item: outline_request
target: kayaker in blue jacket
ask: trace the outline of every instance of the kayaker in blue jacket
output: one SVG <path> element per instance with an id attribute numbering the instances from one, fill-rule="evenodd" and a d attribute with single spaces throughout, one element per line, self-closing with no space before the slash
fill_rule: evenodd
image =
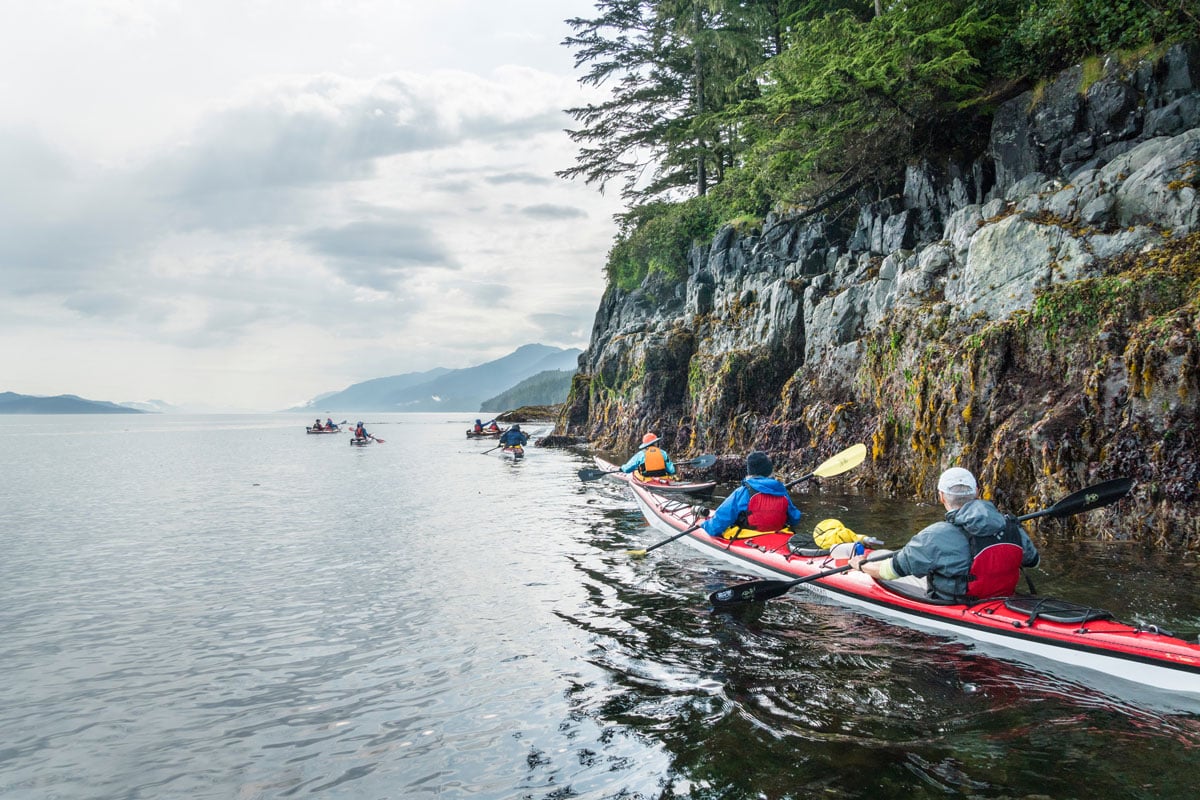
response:
<path id="1" fill-rule="evenodd" d="M 523 447 L 528 441 L 528 435 L 521 431 L 519 424 L 515 424 L 503 433 L 499 439 L 500 445 L 509 447 L 519 445 Z"/>
<path id="2" fill-rule="evenodd" d="M 642 443 L 637 451 L 619 470 L 624 473 L 631 473 L 636 470 L 646 477 L 658 477 L 676 474 L 676 468 L 666 451 L 656 446 L 658 439 L 655 433 L 649 432 L 643 436 Z"/>
<path id="3" fill-rule="evenodd" d="M 786 485 L 771 476 L 774 468 L 768 455 L 760 451 L 753 451 L 747 456 L 746 465 L 747 476 L 740 487 L 727 497 L 711 517 L 701 525 L 709 535 L 716 537 L 745 538 L 747 532 L 773 532 L 799 522 L 802 514 L 791 500 Z"/>
<path id="4" fill-rule="evenodd" d="M 954 600 L 1012 595 L 1019 580 L 1021 567 L 1036 567 L 1040 560 L 1037 549 L 1021 527 L 1001 514 L 991 502 L 979 499 L 976 479 L 968 469 L 953 467 L 943 472 L 938 481 L 938 498 L 947 511 L 944 521 L 935 522 L 923 529 L 889 559 L 862 564 L 862 555 L 850 558 L 851 565 L 873 577 L 885 580 L 903 580 L 926 590 L 931 598 Z"/>

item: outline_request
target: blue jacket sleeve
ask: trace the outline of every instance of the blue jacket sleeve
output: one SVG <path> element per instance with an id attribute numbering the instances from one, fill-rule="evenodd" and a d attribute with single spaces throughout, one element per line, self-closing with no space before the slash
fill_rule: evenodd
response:
<path id="1" fill-rule="evenodd" d="M 740 513 L 748 508 L 749 492 L 743 485 L 737 489 L 723 501 L 714 514 L 703 525 L 705 532 L 712 536 L 719 536 L 727 529 L 733 525 Z"/>
<path id="2" fill-rule="evenodd" d="M 619 469 L 625 473 L 630 473 L 636 469 L 644 463 L 645 455 L 644 451 L 639 450 L 623 465 Z"/>
<path id="3" fill-rule="evenodd" d="M 676 467 L 668 454 L 664 451 L 663 453 L 665 461 L 665 467 L 669 475 L 676 475 Z"/>
<path id="4" fill-rule="evenodd" d="M 789 498 L 788 510 L 787 512 L 789 524 L 793 526 L 793 531 L 798 532 L 794 525 L 799 522 L 802 516 L 802 513 Z"/>

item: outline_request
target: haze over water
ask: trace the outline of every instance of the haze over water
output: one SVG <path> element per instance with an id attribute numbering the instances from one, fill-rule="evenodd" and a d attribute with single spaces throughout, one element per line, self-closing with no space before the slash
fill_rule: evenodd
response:
<path id="1" fill-rule="evenodd" d="M 300 415 L 0 417 L 0 732 L 0 798 L 486 798 L 1193 797 L 1200 768 L 1200 710 L 1175 711 L 1137 693 L 1034 669 L 976 646 L 901 628 L 830 605 L 802 591 L 737 614 L 711 612 L 706 593 L 744 577 L 681 545 L 667 545 L 638 561 L 624 551 L 660 541 L 619 487 L 579 481 L 575 471 L 591 463 L 579 453 L 530 447 L 523 463 L 505 462 L 462 434 L 475 415 L 366 415 L 363 421 L 385 444 L 352 449 L 346 435 L 308 436 Z M 1034 573 L 1041 592 L 1106 607 L 1123 619 L 1156 622 L 1192 639 L 1200 629 L 1200 595 L 1191 566 L 1129 546 L 1057 540 L 1053 525 L 1030 528 L 1043 551 L 1044 567 Z M 796 498 L 810 523 L 832 515 L 895 546 L 938 515 L 928 504 L 842 496 L 832 483 Z"/>

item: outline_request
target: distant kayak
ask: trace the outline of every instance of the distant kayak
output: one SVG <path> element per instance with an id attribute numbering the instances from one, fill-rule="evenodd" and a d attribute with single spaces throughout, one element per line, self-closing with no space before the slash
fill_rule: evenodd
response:
<path id="1" fill-rule="evenodd" d="M 350 440 L 350 444 L 354 446 L 364 446 L 369 445 L 373 443 L 373 439 L 369 438 L 358 437 L 354 437 Z"/>
<path id="2" fill-rule="evenodd" d="M 337 434 L 342 432 L 342 428 L 325 428 L 317 429 L 311 426 L 307 426 L 305 431 L 309 434 Z"/>
<path id="3" fill-rule="evenodd" d="M 470 439 L 498 439 L 503 432 L 502 430 L 478 432 L 478 433 L 472 430 L 466 430 L 466 437 Z"/>
<path id="4" fill-rule="evenodd" d="M 614 480 L 644 487 L 655 492 L 667 494 L 696 494 L 701 495 L 711 493 L 716 485 L 716 481 L 694 481 L 684 480 L 673 477 L 656 477 L 646 478 L 636 473 L 630 474 L 619 472 L 619 466 L 594 455 L 593 460 L 601 470 L 612 473 L 608 477 Z"/>

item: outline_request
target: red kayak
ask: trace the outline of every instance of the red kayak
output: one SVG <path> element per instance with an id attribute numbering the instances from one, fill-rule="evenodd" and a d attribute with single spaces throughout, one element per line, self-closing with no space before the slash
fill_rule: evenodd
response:
<path id="1" fill-rule="evenodd" d="M 1200 643 L 1183 640 L 1152 625 L 1132 625 L 1115 620 L 1110 613 L 1051 598 L 1024 596 L 986 600 L 973 604 L 931 602 L 904 590 L 904 583 L 877 581 L 860 571 L 845 571 L 804 583 L 804 587 L 842 604 L 921 629 L 948 632 L 1063 664 L 1082 667 L 1147 686 L 1183 693 L 1193 700 L 1200 701 Z M 795 580 L 847 565 L 830 557 L 789 554 L 786 532 L 733 541 L 711 537 L 699 528 L 680 538 L 694 547 L 750 573 L 773 579 Z M 697 523 L 692 505 L 631 484 L 635 499 L 651 526 L 669 535 L 678 534 Z"/>
<path id="2" fill-rule="evenodd" d="M 690 494 L 701 495 L 711 493 L 716 485 L 715 481 L 702 482 L 681 480 L 674 477 L 661 477 L 645 478 L 635 473 L 627 474 L 619 471 L 619 466 L 596 456 L 592 456 L 594 461 L 599 469 L 607 473 L 612 473 L 608 477 L 614 480 L 644 487 L 658 493 L 669 495 Z"/>

